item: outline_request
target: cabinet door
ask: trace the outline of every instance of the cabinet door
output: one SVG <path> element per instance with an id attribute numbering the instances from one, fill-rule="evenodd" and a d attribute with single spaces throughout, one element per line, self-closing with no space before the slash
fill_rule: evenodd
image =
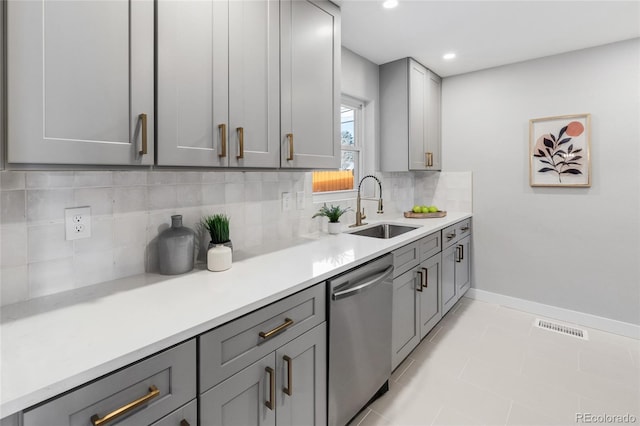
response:
<path id="1" fill-rule="evenodd" d="M 279 167 L 280 155 L 279 141 L 280 125 L 279 37 L 279 2 L 275 0 L 243 0 L 229 3 L 229 146 L 229 165 L 241 167 Z"/>
<path id="2" fill-rule="evenodd" d="M 275 364 L 275 352 L 268 355 L 237 373 L 208 391 L 201 395 L 199 404 L 200 410 L 200 424 L 207 425 L 227 426 L 231 425 L 240 426 L 274 426 L 276 419 L 276 396 L 277 390 L 275 386 L 276 375 Z M 267 403 L 273 403 L 270 409 Z"/>
<path id="3" fill-rule="evenodd" d="M 228 21 L 229 6 L 228 1 L 158 1 L 157 6 L 158 24 L 157 61 L 158 161 L 158 165 L 197 166 L 229 166 L 228 133 Z"/>
<path id="4" fill-rule="evenodd" d="M 442 264 L 441 283 L 442 295 L 441 300 L 442 306 L 441 310 L 443 315 L 445 315 L 455 303 L 458 299 L 457 294 L 458 294 L 458 290 L 456 286 L 456 257 L 458 250 L 458 245 L 453 245 L 442 251 Z"/>
<path id="5" fill-rule="evenodd" d="M 147 1 L 99 1 L 45 0 L 41 1 L 9 1 L 7 11 L 7 31 L 8 161 L 14 163 L 82 164 L 154 164 L 154 3 Z M 145 135 L 147 144 L 145 154 L 142 147 Z"/>
<path id="6" fill-rule="evenodd" d="M 420 267 L 425 277 L 423 283 L 423 290 L 420 294 L 420 310 L 420 339 L 423 339 L 428 333 L 442 317 L 440 306 L 439 296 L 441 284 L 440 285 L 441 269 L 441 254 L 436 254 L 421 264 Z"/>
<path id="7" fill-rule="evenodd" d="M 457 249 L 455 267 L 455 277 L 457 296 L 458 300 L 470 287 L 471 281 L 470 266 L 471 248 L 470 243 L 471 239 L 469 235 L 458 242 L 460 243 L 456 244 Z"/>
<path id="8" fill-rule="evenodd" d="M 440 170 L 440 79 L 420 64 L 410 59 L 409 64 L 409 170 Z"/>
<path id="9" fill-rule="evenodd" d="M 283 0 L 281 4 L 281 115 L 281 167 L 304 168 L 338 168 L 340 164 L 340 124 L 339 120 L 340 92 L 339 78 L 341 45 L 340 40 L 340 20 L 339 9 L 329 1 Z"/>
<path id="10" fill-rule="evenodd" d="M 327 424 L 326 396 L 327 374 L 326 367 L 327 337 L 326 322 L 318 326 L 290 342 L 276 351 L 277 379 L 277 420 L 278 426 L 287 426 L 308 425 L 323 426 Z"/>
<path id="11" fill-rule="evenodd" d="M 419 307 L 418 299 L 421 289 L 421 279 L 419 274 L 416 269 L 412 269 L 393 280 L 393 298 L 392 321 L 392 369 L 395 369 L 418 344 L 420 342 Z"/>

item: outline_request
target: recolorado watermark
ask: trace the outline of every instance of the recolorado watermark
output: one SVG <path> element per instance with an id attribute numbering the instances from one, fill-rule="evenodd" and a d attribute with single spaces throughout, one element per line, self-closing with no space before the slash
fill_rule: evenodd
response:
<path id="1" fill-rule="evenodd" d="M 629 414 L 610 414 L 576 413 L 576 423 L 583 423 L 588 424 L 592 423 L 597 424 L 629 424 L 637 422 L 637 417 L 633 415 Z"/>

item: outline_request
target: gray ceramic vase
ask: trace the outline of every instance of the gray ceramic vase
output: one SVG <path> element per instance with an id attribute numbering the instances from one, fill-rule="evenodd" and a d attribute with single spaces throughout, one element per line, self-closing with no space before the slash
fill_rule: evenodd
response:
<path id="1" fill-rule="evenodd" d="M 161 274 L 166 275 L 175 275 L 185 273 L 191 271 L 194 265 L 195 232 L 191 229 L 182 225 L 182 215 L 171 215 L 172 223 L 170 228 L 165 230 L 159 235 L 158 240 L 159 269 Z"/>

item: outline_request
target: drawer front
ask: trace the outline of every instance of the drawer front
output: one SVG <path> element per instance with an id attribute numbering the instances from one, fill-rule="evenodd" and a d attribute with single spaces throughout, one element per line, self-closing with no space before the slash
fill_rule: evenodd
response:
<path id="1" fill-rule="evenodd" d="M 457 231 L 456 232 L 458 235 L 458 240 L 463 238 L 471 234 L 471 219 L 467 219 L 460 222 L 456 223 L 456 227 Z"/>
<path id="2" fill-rule="evenodd" d="M 150 426 L 197 426 L 197 401 L 193 400 L 185 406 L 181 407 L 153 424 Z"/>
<path id="3" fill-rule="evenodd" d="M 442 232 L 443 249 L 449 247 L 454 244 L 459 238 L 459 234 L 458 225 L 457 223 L 443 229 Z"/>
<path id="4" fill-rule="evenodd" d="M 418 241 L 420 254 L 420 263 L 426 260 L 432 256 L 442 251 L 441 234 L 442 232 L 438 231 Z"/>
<path id="5" fill-rule="evenodd" d="M 393 259 L 394 271 L 393 276 L 394 278 L 413 268 L 419 264 L 419 242 L 415 242 L 393 251 Z"/>
<path id="6" fill-rule="evenodd" d="M 194 339 L 114 373 L 25 412 L 23 426 L 91 426 L 93 415 L 100 419 L 135 401 L 141 401 L 137 408 L 133 408 L 117 418 L 117 426 L 129 426 L 148 425 L 159 419 L 195 398 L 196 394 L 196 343 Z M 116 419 L 102 424 L 116 424 Z"/>
<path id="7" fill-rule="evenodd" d="M 204 334 L 200 338 L 200 393 L 204 392 L 237 372 L 260 359 L 280 346 L 325 321 L 326 310 L 324 282 L 253 312 Z M 261 337 L 259 333 L 266 333 L 277 330 L 272 336 Z M 280 326 L 282 331 L 277 331 Z"/>

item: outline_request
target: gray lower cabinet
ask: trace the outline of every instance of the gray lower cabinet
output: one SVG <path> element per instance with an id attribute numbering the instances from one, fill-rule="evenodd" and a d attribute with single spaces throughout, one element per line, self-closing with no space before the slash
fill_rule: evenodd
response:
<path id="1" fill-rule="evenodd" d="M 131 426 L 150 425 L 195 399 L 196 395 L 196 343 L 194 339 L 153 356 L 24 412 L 23 426 L 83 426 L 113 423 L 117 421 L 118 426 Z M 164 426 L 175 424 L 182 426 L 179 419 L 177 424 L 169 420 L 157 424 Z M 184 418 L 190 424 L 195 424 L 193 415 L 190 421 Z M 182 414 L 178 412 L 176 419 Z"/>
<path id="2" fill-rule="evenodd" d="M 183 406 L 149 426 L 197 426 L 197 400 L 194 400 Z"/>
<path id="3" fill-rule="evenodd" d="M 394 267 L 397 267 L 400 274 L 394 277 L 393 288 L 392 341 L 392 369 L 395 369 L 429 332 L 442 317 L 440 306 L 441 278 L 441 233 L 437 232 L 413 243 L 394 251 Z"/>
<path id="4" fill-rule="evenodd" d="M 200 400 L 200 420 L 202 426 L 227 425 L 260 426 L 277 425 L 326 425 L 326 323 L 322 323 L 250 365 L 201 395 Z"/>
<path id="5" fill-rule="evenodd" d="M 470 288 L 471 280 L 470 262 L 471 252 L 471 236 L 469 235 L 457 241 L 442 252 L 442 311 L 444 316 L 451 308 L 464 294 Z"/>

